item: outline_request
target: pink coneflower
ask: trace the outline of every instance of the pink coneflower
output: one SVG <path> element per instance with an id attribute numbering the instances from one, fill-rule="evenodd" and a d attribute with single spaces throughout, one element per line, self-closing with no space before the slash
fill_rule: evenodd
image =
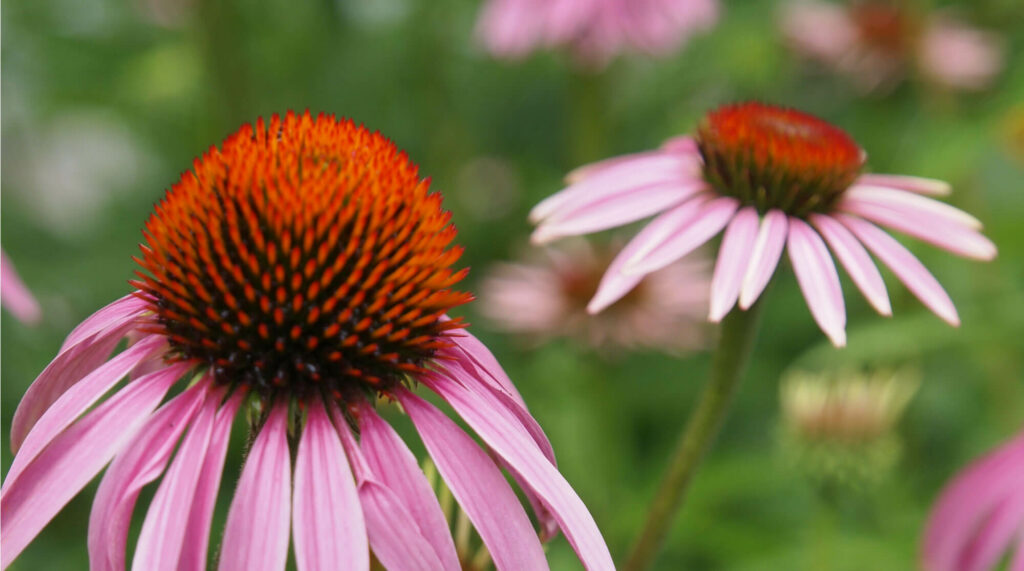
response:
<path id="1" fill-rule="evenodd" d="M 375 410 L 376 399 L 396 400 L 410 417 L 439 470 L 501 569 L 547 568 L 537 532 L 500 468 L 509 470 L 530 500 L 547 537 L 559 526 L 588 569 L 612 569 L 611 558 L 590 514 L 555 466 L 550 444 L 493 356 L 447 312 L 472 298 L 452 288 L 467 272 L 451 269 L 461 253 L 449 215 L 408 158 L 383 136 L 330 116 L 288 115 L 242 129 L 203 155 L 167 194 L 147 223 L 135 292 L 95 313 L 70 334 L 58 355 L 29 389 L 14 418 L 11 434 L 16 455 L 2 487 L 2 565 L 8 566 L 56 513 L 112 459 L 94 500 L 89 529 L 89 556 L 93 569 L 123 569 L 130 518 L 140 489 L 166 471 L 143 522 L 132 566 L 137 569 L 205 569 L 210 528 L 232 421 L 242 409 L 258 420 L 229 512 L 219 551 L 219 569 L 284 569 L 291 539 L 299 569 L 367 569 L 370 551 L 391 569 L 459 569 L 454 543 L 436 499 L 409 448 Z M 413 385 L 424 385 L 445 400 L 488 446 L 490 454 L 441 411 L 412 392 Z M 131 346 L 110 359 L 107 355 L 127 336 Z M 175 385 L 181 390 L 160 405 Z"/>
<path id="2" fill-rule="evenodd" d="M 1005 558 L 1008 571 L 1024 571 L 1024 431 L 1012 440 L 978 460 L 962 472 L 944 489 L 929 518 L 924 537 L 922 553 L 923 566 L 926 571 L 981 571 L 993 569 Z"/>
<path id="3" fill-rule="evenodd" d="M 517 59 L 538 48 L 568 48 L 583 65 L 601 68 L 620 52 L 635 51 L 652 55 L 665 55 L 678 49 L 694 33 L 708 29 L 718 20 L 718 0 L 489 0 L 482 10 L 477 25 L 477 36 L 490 52 L 499 58 Z"/>
<path id="4" fill-rule="evenodd" d="M 481 286 L 481 312 L 499 329 L 520 335 L 536 344 L 557 336 L 567 336 L 579 339 L 597 349 L 645 347 L 677 352 L 704 347 L 705 342 L 704 319 L 707 309 L 708 266 L 704 260 L 677 262 L 647 276 L 627 295 L 599 314 L 589 314 L 586 307 L 615 253 L 608 247 L 596 249 L 583 240 L 572 240 L 563 245 L 546 248 L 542 255 L 521 262 L 499 264 L 489 270 Z"/>
<path id="5" fill-rule="evenodd" d="M 539 225 L 533 236 L 536 243 L 610 228 L 658 214 L 623 250 L 610 267 L 590 305 L 592 312 L 604 309 L 629 292 L 644 276 L 680 259 L 725 230 L 711 284 L 709 320 L 718 322 L 737 304 L 745 310 L 755 302 L 771 278 L 786 245 L 798 281 L 814 319 L 837 347 L 845 344 L 845 308 L 838 274 L 826 243 L 873 306 L 884 316 L 892 313 L 885 285 L 868 252 L 872 252 L 930 309 L 951 325 L 959 325 L 957 312 L 944 289 L 914 256 L 875 224 L 884 225 L 968 258 L 991 260 L 997 248 L 979 232 L 982 223 L 968 214 L 924 195 L 947 195 L 950 187 L 941 181 L 906 176 L 861 174 L 866 153 L 842 130 L 802 112 L 752 102 L 724 106 L 706 115 L 694 136 L 670 139 L 661 149 L 607 160 L 578 169 L 569 175 L 569 187 L 539 203 L 530 214 Z"/>
<path id="6" fill-rule="evenodd" d="M 995 35 L 972 28 L 950 15 L 917 14 L 898 4 L 873 1 L 848 3 L 844 5 L 806 0 L 798 0 L 787 5 L 781 19 L 782 32 L 795 50 L 832 68 L 849 77 L 864 91 L 884 90 L 892 87 L 905 78 L 909 71 L 917 70 L 928 80 L 948 88 L 964 90 L 978 90 L 989 86 L 1003 66 L 1003 46 Z"/>
<path id="7" fill-rule="evenodd" d="M 18 319 L 24 323 L 29 324 L 37 323 L 41 316 L 41 311 L 38 303 L 27 287 L 20 278 L 13 265 L 4 251 L 0 250 L 0 305 L 7 309 Z"/>

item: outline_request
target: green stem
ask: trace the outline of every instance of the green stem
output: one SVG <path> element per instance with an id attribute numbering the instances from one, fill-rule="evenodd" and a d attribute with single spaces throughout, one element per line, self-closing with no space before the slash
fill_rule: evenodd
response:
<path id="1" fill-rule="evenodd" d="M 651 505 L 646 522 L 623 569 L 627 571 L 642 571 L 649 568 L 655 559 L 667 533 L 680 508 L 689 485 L 705 453 L 710 446 L 723 422 L 731 400 L 744 373 L 753 347 L 759 320 L 761 301 L 745 312 L 735 308 L 722 321 L 718 346 L 713 356 L 708 382 L 694 412 L 683 430 L 661 485 Z"/>
<path id="2" fill-rule="evenodd" d="M 570 76 L 569 92 L 570 96 L 569 106 L 570 136 L 570 163 L 575 167 L 604 158 L 607 134 L 607 120 L 606 79 L 603 74 L 578 71 Z"/>

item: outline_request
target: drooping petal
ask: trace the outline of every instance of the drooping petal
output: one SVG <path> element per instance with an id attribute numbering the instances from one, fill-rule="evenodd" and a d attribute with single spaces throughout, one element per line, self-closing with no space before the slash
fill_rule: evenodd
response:
<path id="1" fill-rule="evenodd" d="M 147 302 L 134 294 L 129 294 L 111 303 L 95 312 L 73 329 L 65 339 L 59 352 L 62 352 L 86 339 L 111 329 L 133 321 L 149 308 Z"/>
<path id="2" fill-rule="evenodd" d="M 486 381 L 493 381 L 494 389 L 505 393 L 525 408 L 525 402 L 505 371 L 486 345 L 466 330 L 452 331 L 448 336 L 448 340 L 454 344 L 469 360 L 486 374 L 480 378 Z M 447 315 L 441 318 L 447 321 Z"/>
<path id="3" fill-rule="evenodd" d="M 12 420 L 11 433 L 12 450 L 16 452 L 20 449 L 25 437 L 48 408 L 72 386 L 105 362 L 122 338 L 133 325 L 129 322 L 118 327 L 110 329 L 83 340 L 59 353 L 47 366 L 30 386 L 20 402 Z"/>
<path id="4" fill-rule="evenodd" d="M 334 568 L 359 570 L 369 568 L 369 549 L 360 501 L 346 455 L 336 431 L 321 402 L 315 399 L 309 404 L 306 424 L 303 430 L 296 459 L 292 522 L 295 540 L 296 562 L 299 570 L 310 570 Z"/>
<path id="5" fill-rule="evenodd" d="M 840 223 L 828 216 L 817 214 L 811 214 L 810 219 L 815 228 L 819 231 L 845 268 L 854 282 L 872 305 L 880 314 L 890 316 L 892 311 L 885 284 L 876 266 L 860 242 Z"/>
<path id="6" fill-rule="evenodd" d="M 782 211 L 774 209 L 768 211 L 763 218 L 750 258 L 749 267 L 742 283 L 739 299 L 739 307 L 745 310 L 750 308 L 759 297 L 769 282 L 776 269 L 787 239 L 788 231 L 788 218 Z"/>
<path id="7" fill-rule="evenodd" d="M 976 231 L 969 228 L 951 223 L 944 218 L 926 212 L 907 209 L 896 209 L 869 203 L 850 200 L 845 202 L 840 206 L 844 212 L 851 213 L 925 241 L 955 254 L 974 259 L 986 261 L 993 259 L 997 253 L 996 247 L 988 238 Z"/>
<path id="8" fill-rule="evenodd" d="M 186 527 L 182 551 L 179 561 L 179 569 L 186 571 L 202 571 L 208 568 L 208 549 L 211 523 L 229 441 L 232 423 L 245 394 L 244 390 L 236 389 L 218 412 L 200 475 L 195 495 L 189 510 L 189 519 Z"/>
<path id="9" fill-rule="evenodd" d="M 136 547 L 132 565 L 132 569 L 161 570 L 175 570 L 180 568 L 179 563 L 189 517 L 189 510 L 182 508 L 192 505 L 213 431 L 220 395 L 216 393 L 207 399 L 181 444 L 148 509 Z"/>
<path id="10" fill-rule="evenodd" d="M 750 256 L 757 238 L 760 219 L 755 208 L 747 207 L 737 213 L 725 231 L 713 275 L 711 286 L 709 320 L 717 323 L 730 311 L 737 301 L 743 280 L 749 266 Z"/>
<path id="11" fill-rule="evenodd" d="M 162 338 L 154 337 L 137 344 L 116 356 L 70 387 L 45 411 L 27 434 L 18 453 L 14 458 L 3 485 L 4 489 L 15 480 L 24 468 L 62 431 L 66 428 L 133 369 L 136 365 L 159 349 L 164 342 Z M 185 371 L 181 366 L 171 367 L 180 374 Z"/>
<path id="12" fill-rule="evenodd" d="M 650 216 L 681 203 L 696 193 L 706 189 L 707 185 L 702 181 L 663 181 L 645 185 L 622 192 L 609 195 L 574 209 L 564 208 L 543 222 L 530 237 L 534 243 L 543 244 L 559 238 L 595 232 L 627 224 Z"/>
<path id="13" fill-rule="evenodd" d="M 846 342 L 845 326 L 846 320 L 845 307 L 838 274 L 832 259 L 823 240 L 811 227 L 801 220 L 791 219 L 789 223 L 788 252 L 799 285 L 813 317 L 835 346 L 844 347 Z"/>
<path id="14" fill-rule="evenodd" d="M 408 391 L 396 391 L 396 396 L 412 420 L 426 447 L 453 494 L 475 527 L 491 554 L 498 570 L 549 569 L 539 541 L 522 506 L 498 469 L 483 450 L 451 420 L 433 406 Z"/>
<path id="15" fill-rule="evenodd" d="M 701 246 L 720 232 L 729 222 L 739 206 L 739 201 L 731 197 L 721 197 L 710 201 L 701 207 L 691 223 L 655 246 L 648 252 L 635 255 L 626 265 L 623 271 L 628 274 L 646 274 L 663 268 Z"/>
<path id="16" fill-rule="evenodd" d="M 1024 492 L 1018 491 L 1014 496 L 1014 490 L 1003 490 L 1008 496 L 987 515 L 987 521 L 976 531 L 970 546 L 962 556 L 957 568 L 965 571 L 986 571 L 995 568 L 1004 555 L 1009 552 L 1012 539 L 1024 529 Z M 1018 473 L 1018 479 L 1024 479 L 1024 473 Z"/>
<path id="17" fill-rule="evenodd" d="M 874 174 L 864 174 L 856 179 L 856 184 L 860 184 L 889 187 L 929 195 L 948 195 L 951 191 L 950 185 L 946 182 L 934 179 L 902 175 Z"/>
<path id="18" fill-rule="evenodd" d="M 835 217 L 845 226 L 907 286 L 924 304 L 941 318 L 954 326 L 958 326 L 960 322 L 957 312 L 949 296 L 934 277 L 917 258 L 897 241 L 879 228 L 868 222 L 855 217 L 840 214 Z"/>
<path id="19" fill-rule="evenodd" d="M 889 187 L 854 184 L 843 193 L 843 202 L 861 202 L 885 207 L 910 213 L 925 213 L 946 221 L 955 225 L 977 230 L 982 228 L 982 222 L 972 215 L 948 204 L 910 192 Z"/>
<path id="20" fill-rule="evenodd" d="M 125 570 L 126 544 L 131 518 L 139 493 L 144 486 L 157 478 L 163 471 L 181 435 L 190 423 L 206 397 L 207 384 L 197 384 L 162 406 L 151 418 L 130 444 L 116 457 L 102 479 L 93 502 L 88 529 L 88 546 L 91 569 L 117 571 Z"/>
<path id="21" fill-rule="evenodd" d="M 170 387 L 181 376 L 180 368 L 172 366 L 136 380 L 59 435 L 25 466 L 18 477 L 5 481 L 5 489 L 0 502 L 0 526 L 4 531 L 0 538 L 0 567 L 6 568 L 38 533 L 124 446 L 147 421 Z"/>
<path id="22" fill-rule="evenodd" d="M 13 265 L 2 250 L 0 250 L 0 305 L 6 308 L 23 323 L 32 324 L 37 323 L 41 316 L 41 310 L 38 303 L 28 288 L 21 280 Z"/>
<path id="23" fill-rule="evenodd" d="M 391 426 L 377 415 L 372 406 L 365 404 L 361 407 L 359 416 L 360 432 L 360 447 L 369 466 L 379 481 L 392 491 L 407 511 L 422 535 L 429 543 L 437 559 L 447 569 L 460 569 L 456 550 L 447 522 L 434 492 L 412 453 Z"/>
<path id="24" fill-rule="evenodd" d="M 247 458 L 228 514 L 218 568 L 222 571 L 271 571 L 285 569 L 289 544 L 291 477 L 289 449 L 287 441 L 287 403 L 277 403 L 271 411 L 269 417 L 256 438 Z"/>
<path id="25" fill-rule="evenodd" d="M 566 537 L 588 570 L 615 569 L 607 547 L 592 517 L 584 504 L 554 466 L 548 461 L 521 427 L 517 427 L 502 414 L 494 414 L 494 407 L 478 395 L 457 383 L 431 383 L 430 388 L 441 395 L 494 451 L 503 458 L 523 477 L 550 508 Z"/>

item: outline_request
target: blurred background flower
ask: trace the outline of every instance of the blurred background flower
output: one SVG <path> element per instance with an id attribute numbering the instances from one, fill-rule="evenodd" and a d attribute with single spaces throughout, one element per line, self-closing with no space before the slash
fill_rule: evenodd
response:
<path id="1" fill-rule="evenodd" d="M 705 323 L 709 277 L 709 262 L 701 256 L 671 265 L 647 276 L 630 293 L 599 313 L 588 312 L 587 307 L 617 249 L 607 245 L 593 246 L 583 240 L 569 240 L 564 243 L 525 254 L 521 261 L 496 264 L 488 269 L 480 290 L 481 312 L 495 329 L 514 334 L 532 346 L 540 345 L 555 337 L 569 336 L 597 350 L 657 349 L 672 353 L 704 348 L 708 330 Z"/>
<path id="2" fill-rule="evenodd" d="M 27 286 L 23 282 L 5 253 L 0 249 L 0 306 L 8 310 L 17 318 L 24 323 L 31 324 L 38 322 L 41 316 L 41 310 L 38 303 Z"/>

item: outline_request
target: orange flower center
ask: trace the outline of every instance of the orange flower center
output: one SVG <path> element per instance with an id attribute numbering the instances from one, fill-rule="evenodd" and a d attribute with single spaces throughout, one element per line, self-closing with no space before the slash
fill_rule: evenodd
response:
<path id="1" fill-rule="evenodd" d="M 746 204 L 754 205 L 761 211 L 776 208 L 795 216 L 804 216 L 812 212 L 829 210 L 860 173 L 865 156 L 860 147 L 843 131 L 815 117 L 798 111 L 751 102 L 724 106 L 709 113 L 702 121 L 697 132 L 698 145 L 705 163 L 704 174 L 709 183 L 722 194 L 737 197 Z"/>
<path id="2" fill-rule="evenodd" d="M 444 331 L 463 326 L 459 320 L 443 322 L 440 318 L 446 311 L 471 299 L 471 295 L 449 289 L 467 274 L 450 268 L 463 249 L 449 246 L 457 233 L 438 193 L 429 193 L 429 181 L 420 179 L 417 167 L 384 136 L 335 117 L 290 114 L 246 126 L 203 155 L 167 193 L 148 220 L 136 286 L 153 307 L 157 331 L 168 337 L 176 358 L 201 362 L 211 367 L 218 382 L 246 385 L 265 393 L 283 392 L 301 397 L 315 391 L 341 399 L 353 391 L 385 391 L 421 369 L 445 343 Z"/>

